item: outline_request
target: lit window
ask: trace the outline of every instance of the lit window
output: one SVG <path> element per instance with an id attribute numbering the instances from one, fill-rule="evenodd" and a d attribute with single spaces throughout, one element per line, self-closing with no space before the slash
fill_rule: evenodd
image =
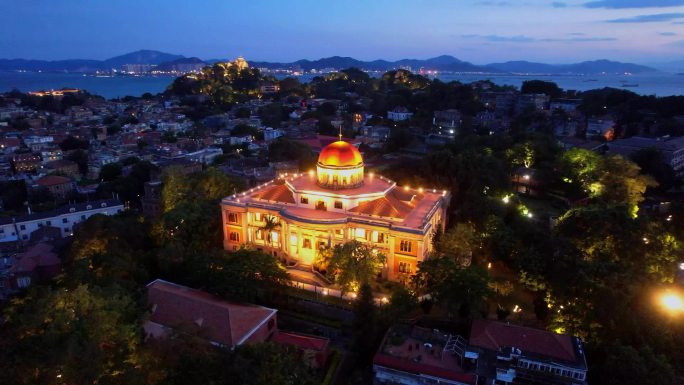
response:
<path id="1" fill-rule="evenodd" d="M 228 222 L 233 223 L 237 223 L 238 221 L 238 217 L 237 213 L 230 212 L 228 215 Z"/>
<path id="2" fill-rule="evenodd" d="M 335 201 L 334 206 L 337 209 L 343 209 L 343 202 L 341 201 Z"/>
<path id="3" fill-rule="evenodd" d="M 412 248 L 412 242 L 407 240 L 404 240 L 400 241 L 400 251 L 405 252 L 411 252 Z"/>
<path id="4" fill-rule="evenodd" d="M 410 263 L 406 262 L 400 262 L 399 265 L 399 272 L 404 273 L 408 273 L 408 274 L 412 273 L 412 266 Z"/>
<path id="5" fill-rule="evenodd" d="M 271 234 L 271 238 L 274 243 L 276 243 L 278 242 L 278 238 L 279 236 L 278 232 L 274 231 Z"/>
<path id="6" fill-rule="evenodd" d="M 263 217 L 261 213 L 254 213 L 254 220 L 258 222 L 261 222 Z"/>
<path id="7" fill-rule="evenodd" d="M 256 232 L 256 239 L 258 240 L 262 240 L 264 239 L 264 235 L 262 230 L 260 229 L 259 228 Z"/>
<path id="8" fill-rule="evenodd" d="M 343 237 L 344 233 L 343 234 L 343 229 L 335 229 L 334 232 L 337 237 Z"/>
<path id="9" fill-rule="evenodd" d="M 371 238 L 373 242 L 378 243 L 384 243 L 384 233 L 377 231 L 373 231 L 372 234 Z"/>
<path id="10" fill-rule="evenodd" d="M 365 234 L 365 229 L 361 228 L 356 228 L 355 231 L 355 236 L 358 238 L 364 238 L 365 240 L 366 232 Z"/>
<path id="11" fill-rule="evenodd" d="M 297 236 L 295 235 L 291 235 L 290 238 L 290 243 L 292 246 L 296 246 L 297 244 Z"/>

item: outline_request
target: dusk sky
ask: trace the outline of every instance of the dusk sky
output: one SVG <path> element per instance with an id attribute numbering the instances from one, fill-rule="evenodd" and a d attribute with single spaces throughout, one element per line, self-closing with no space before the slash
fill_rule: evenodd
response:
<path id="1" fill-rule="evenodd" d="M 304 58 L 313 59 L 334 55 L 349 56 L 364 60 L 377 59 L 425 58 L 445 54 L 478 64 L 512 60 L 526 60 L 561 63 L 605 58 L 640 63 L 652 63 L 684 60 L 684 0 L 616 0 L 552 1 L 542 0 L 474 1 L 464 0 L 384 1 L 268 1 L 264 0 L 232 1 L 117 0 L 113 1 L 59 0 L 0 0 L 0 58 L 61 59 L 76 58 L 103 59 L 141 49 L 152 49 L 205 59 L 244 56 L 249 60 L 290 61 Z"/>

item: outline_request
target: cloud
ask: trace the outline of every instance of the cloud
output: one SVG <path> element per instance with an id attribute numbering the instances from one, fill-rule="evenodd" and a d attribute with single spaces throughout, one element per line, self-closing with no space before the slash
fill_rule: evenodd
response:
<path id="1" fill-rule="evenodd" d="M 535 38 L 523 35 L 508 36 L 494 35 L 484 35 L 471 34 L 467 35 L 462 35 L 463 38 L 469 38 L 480 39 L 492 42 L 507 42 L 520 43 L 543 42 L 592 42 L 611 41 L 615 41 L 618 39 L 611 37 L 593 37 L 577 36 L 569 38 Z"/>
<path id="2" fill-rule="evenodd" d="M 473 38 L 482 39 L 493 42 L 533 42 L 537 40 L 534 38 L 522 35 L 512 36 L 488 35 L 467 34 L 469 35 L 462 35 L 463 38 Z"/>
<path id="3" fill-rule="evenodd" d="M 616 9 L 639 8 L 651 8 L 674 7 L 684 5 L 684 0 L 601 0 L 597 1 L 591 1 L 583 4 L 584 7 L 589 8 L 605 8 Z"/>
<path id="4" fill-rule="evenodd" d="M 594 42 L 611 41 L 615 41 L 619 40 L 617 38 L 609 37 L 575 37 L 577 38 L 566 39 L 562 39 L 559 41 L 566 41 L 585 42 Z"/>
<path id="5" fill-rule="evenodd" d="M 608 23 L 640 23 L 659 22 L 663 22 L 675 20 L 684 18 L 684 13 L 661 13 L 663 14 L 640 15 L 632 17 L 607 20 Z"/>
<path id="6" fill-rule="evenodd" d="M 563 2 L 557 1 L 555 1 L 551 3 L 551 4 L 553 8 L 563 8 L 567 7 L 567 4 Z"/>
<path id="7" fill-rule="evenodd" d="M 664 36 L 675 36 L 678 34 L 674 32 L 662 32 L 660 33 L 659 34 L 659 35 Z"/>

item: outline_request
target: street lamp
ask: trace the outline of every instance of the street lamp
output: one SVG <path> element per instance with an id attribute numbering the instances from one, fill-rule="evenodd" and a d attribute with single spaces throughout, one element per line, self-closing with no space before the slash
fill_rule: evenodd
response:
<path id="1" fill-rule="evenodd" d="M 666 310 L 672 313 L 684 313 L 684 299 L 679 293 L 669 290 L 662 293 L 659 297 L 659 302 L 662 307 Z"/>

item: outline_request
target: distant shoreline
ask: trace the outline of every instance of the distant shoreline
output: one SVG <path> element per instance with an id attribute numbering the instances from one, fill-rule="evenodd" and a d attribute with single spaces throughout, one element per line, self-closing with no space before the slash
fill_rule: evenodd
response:
<path id="1" fill-rule="evenodd" d="M 603 74 L 585 74 L 581 75 L 571 74 L 517 73 L 451 72 L 446 71 L 427 75 L 431 79 L 439 79 L 444 82 L 457 81 L 468 83 L 485 80 L 489 80 L 498 85 L 520 87 L 523 81 L 536 79 L 555 82 L 563 89 L 583 91 L 608 87 L 630 91 L 642 95 L 655 95 L 660 97 L 678 95 L 684 95 L 684 78 L 681 74 L 659 73 L 625 75 Z M 53 72 L 21 71 L 0 71 L 0 92 L 6 92 L 16 88 L 23 92 L 68 88 L 78 88 L 109 99 L 127 96 L 140 96 L 147 92 L 154 94 L 162 92 L 170 85 L 177 75 L 169 74 L 153 74 L 135 75 L 131 74 L 99 75 L 91 73 L 57 71 Z M 281 79 L 290 76 L 296 77 L 302 82 L 308 82 L 322 73 L 305 73 L 297 76 L 283 71 L 269 71 L 269 73 Z M 370 76 L 380 76 L 384 71 L 369 71 Z M 624 84 L 638 84 L 638 87 L 624 87 Z"/>

